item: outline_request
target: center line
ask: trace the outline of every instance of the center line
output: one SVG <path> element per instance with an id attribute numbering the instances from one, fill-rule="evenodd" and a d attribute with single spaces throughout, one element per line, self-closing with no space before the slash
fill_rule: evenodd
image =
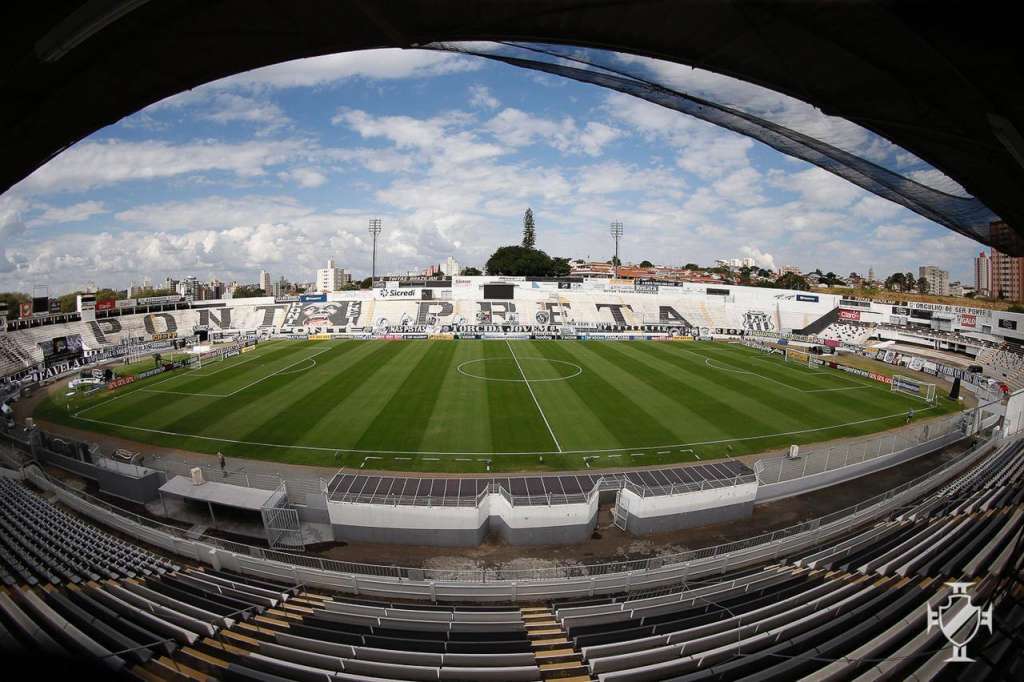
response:
<path id="1" fill-rule="evenodd" d="M 562 452 L 562 449 L 545 414 L 538 401 L 531 386 L 529 381 L 526 377 L 509 341 L 506 339 L 506 343 L 535 404 L 550 434 L 558 452 Z"/>

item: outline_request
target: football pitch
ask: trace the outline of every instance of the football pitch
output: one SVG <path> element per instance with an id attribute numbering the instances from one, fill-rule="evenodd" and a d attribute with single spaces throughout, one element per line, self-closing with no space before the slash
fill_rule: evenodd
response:
<path id="1" fill-rule="evenodd" d="M 922 419 L 958 409 L 957 404 L 940 397 L 934 407 L 915 397 L 891 392 L 887 385 L 831 369 L 813 369 L 734 344 L 704 342 L 496 341 L 338 341 L 261 343 L 252 351 L 196 369 L 179 369 L 85 398 L 50 397 L 35 411 L 42 419 L 156 445 L 238 457 L 353 468 L 469 472 L 637 466 L 712 459 L 879 431 L 903 424 L 910 409 Z"/>

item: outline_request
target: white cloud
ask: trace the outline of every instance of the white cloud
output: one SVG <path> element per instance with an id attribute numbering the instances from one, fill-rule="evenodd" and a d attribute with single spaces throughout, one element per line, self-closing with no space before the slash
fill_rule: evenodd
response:
<path id="1" fill-rule="evenodd" d="M 6 247 L 11 241 L 25 232 L 26 227 L 22 215 L 23 211 L 28 208 L 28 203 L 24 199 L 4 194 L 0 199 L 0 273 L 6 273 L 14 271 L 16 267 L 15 262 L 7 256 Z"/>
<path id="2" fill-rule="evenodd" d="M 857 199 L 864 197 L 867 192 L 844 179 L 818 167 L 811 167 L 806 170 L 793 173 L 774 171 L 770 172 L 770 182 L 775 186 L 799 194 L 804 201 L 822 208 L 845 208 Z"/>
<path id="3" fill-rule="evenodd" d="M 324 86 L 354 78 L 383 79 L 423 78 L 478 70 L 483 66 L 483 59 L 470 56 L 424 50 L 380 49 L 328 55 L 290 61 L 238 74 L 216 81 L 213 85 L 218 88 L 283 88 Z"/>
<path id="4" fill-rule="evenodd" d="M 582 194 L 593 195 L 603 195 L 621 192 L 634 192 L 638 191 L 654 193 L 660 196 L 681 196 L 681 191 L 687 186 L 682 179 L 663 169 L 655 168 L 647 169 L 632 164 L 628 165 L 618 161 L 612 161 L 580 168 L 577 173 L 578 177 L 577 191 Z"/>
<path id="5" fill-rule="evenodd" d="M 591 156 L 596 156 L 602 153 L 604 147 L 608 144 L 621 136 L 622 132 L 617 129 L 603 123 L 591 121 L 587 123 L 585 127 L 579 136 L 578 143 L 585 153 Z"/>
<path id="6" fill-rule="evenodd" d="M 54 224 L 78 222 L 86 220 L 96 215 L 105 214 L 107 211 L 102 201 L 89 200 L 64 207 L 47 206 L 41 215 L 31 221 L 31 225 L 42 224 Z"/>
<path id="7" fill-rule="evenodd" d="M 558 120 L 536 116 L 515 108 L 505 108 L 484 126 L 503 144 L 514 147 L 524 147 L 541 141 L 563 152 L 582 152 L 591 156 L 597 156 L 602 153 L 604 146 L 616 139 L 623 133 L 619 130 L 606 124 L 594 121 L 588 122 L 581 131 L 572 117 L 566 116 Z"/>
<path id="8" fill-rule="evenodd" d="M 200 114 L 201 118 L 224 124 L 235 122 L 241 122 L 258 124 L 264 127 L 264 133 L 278 128 L 288 123 L 290 119 L 286 116 L 279 106 L 271 102 L 232 93 L 218 93 L 212 98 L 210 110 Z"/>
<path id="9" fill-rule="evenodd" d="M 741 255 L 754 259 L 758 267 L 768 270 L 775 270 L 776 268 L 774 257 L 769 253 L 763 252 L 756 248 L 749 245 L 744 245 L 740 250 Z"/>
<path id="10" fill-rule="evenodd" d="M 760 185 L 761 175 L 756 169 L 749 167 L 735 171 L 711 184 L 715 192 L 720 196 L 735 204 L 742 206 L 753 206 L 766 202 L 762 194 Z"/>
<path id="11" fill-rule="evenodd" d="M 292 182 L 304 188 L 313 188 L 318 187 L 326 183 L 327 177 L 317 170 L 310 168 L 297 168 L 279 173 L 278 177 L 285 181 Z"/>
<path id="12" fill-rule="evenodd" d="M 612 93 L 606 98 L 605 109 L 617 120 L 633 128 L 636 132 L 650 141 L 667 144 L 677 155 L 676 162 L 679 167 L 699 177 L 707 179 L 721 176 L 729 172 L 749 166 L 748 154 L 754 144 L 752 139 L 723 129 L 672 110 L 637 98 L 619 93 Z"/>
<path id="13" fill-rule="evenodd" d="M 420 119 L 407 116 L 374 116 L 364 111 L 347 109 L 341 111 L 331 119 L 334 125 L 346 125 L 365 138 L 383 138 L 391 141 L 400 149 L 414 149 L 429 153 L 427 160 L 434 166 L 453 166 L 499 156 L 505 151 L 498 145 L 479 141 L 476 135 L 462 129 L 471 118 L 462 113 L 454 112 L 427 119 Z"/>
<path id="14" fill-rule="evenodd" d="M 143 228 L 164 233 L 190 231 L 215 230 L 264 223 L 278 224 L 287 223 L 312 214 L 312 210 L 291 197 L 254 195 L 237 198 L 210 196 L 190 201 L 176 201 L 140 205 L 114 214 L 117 220 L 134 229 Z"/>
<path id="15" fill-rule="evenodd" d="M 495 109 L 499 107 L 501 103 L 497 98 L 492 95 L 488 87 L 481 85 L 474 85 L 469 88 L 470 96 L 470 105 L 479 108 Z"/>
<path id="16" fill-rule="evenodd" d="M 67 190 L 80 191 L 125 181 L 156 179 L 207 171 L 225 171 L 240 177 L 254 177 L 264 174 L 268 167 L 280 164 L 310 150 L 309 144 L 299 140 L 253 141 L 234 144 L 215 141 L 202 141 L 180 144 L 154 140 L 138 142 L 109 141 L 105 142 L 82 142 L 69 149 L 36 171 L 16 186 L 18 192 L 34 193 Z"/>

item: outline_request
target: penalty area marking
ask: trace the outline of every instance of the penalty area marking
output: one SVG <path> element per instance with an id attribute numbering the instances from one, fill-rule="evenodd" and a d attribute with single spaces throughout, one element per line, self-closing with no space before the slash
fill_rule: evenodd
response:
<path id="1" fill-rule="evenodd" d="M 222 398 L 232 397 L 238 393 L 275 376 L 293 373 L 300 371 L 308 371 L 313 366 L 290 371 L 285 371 L 304 362 L 308 362 L 317 356 L 327 352 L 332 349 L 328 348 L 316 353 L 308 357 L 303 358 L 235 390 L 226 394 L 199 393 L 191 392 L 162 390 L 150 388 L 143 388 L 138 390 L 138 392 L 163 393 L 169 394 L 192 396 Z"/>
<path id="2" fill-rule="evenodd" d="M 726 366 L 722 367 L 711 364 L 714 362 L 720 362 L 696 352 L 690 351 L 686 349 L 678 349 L 684 352 L 703 358 L 705 365 L 709 368 L 721 371 L 750 375 L 781 385 L 797 392 L 808 393 L 841 391 L 860 390 L 877 387 L 869 385 L 860 385 L 847 387 L 815 389 L 801 389 L 782 381 L 758 373 L 753 371 L 740 368 L 724 363 Z M 846 377 L 834 377 L 844 379 Z"/>

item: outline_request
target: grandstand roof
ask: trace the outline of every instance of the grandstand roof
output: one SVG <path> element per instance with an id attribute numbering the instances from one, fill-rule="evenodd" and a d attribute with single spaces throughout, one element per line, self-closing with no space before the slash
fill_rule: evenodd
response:
<path id="1" fill-rule="evenodd" d="M 258 3 L 230 0 L 215 3 L 66 0 L 62 2 L 15 4 L 4 13 L 8 31 L 3 46 L 4 75 L 0 87 L 0 145 L 5 151 L 0 187 L 4 191 L 62 150 L 96 130 L 165 97 L 218 78 L 289 59 L 386 46 L 412 47 L 436 41 L 505 40 L 576 44 L 646 55 L 738 77 L 801 99 L 872 130 L 908 150 L 953 178 L 1019 231 L 1024 233 L 1024 98 L 1019 37 L 1012 3 L 966 8 L 959 4 L 906 2 L 836 3 L 813 0 L 801 3 L 568 0 L 393 0 L 385 4 L 356 0 L 311 0 L 295 3 Z"/>
<path id="2" fill-rule="evenodd" d="M 195 485 L 190 478 L 183 476 L 174 476 L 158 490 L 162 493 L 178 496 L 195 501 L 204 502 L 251 511 L 259 511 L 276 492 L 273 491 L 215 482 L 207 481 L 200 485 Z"/>

